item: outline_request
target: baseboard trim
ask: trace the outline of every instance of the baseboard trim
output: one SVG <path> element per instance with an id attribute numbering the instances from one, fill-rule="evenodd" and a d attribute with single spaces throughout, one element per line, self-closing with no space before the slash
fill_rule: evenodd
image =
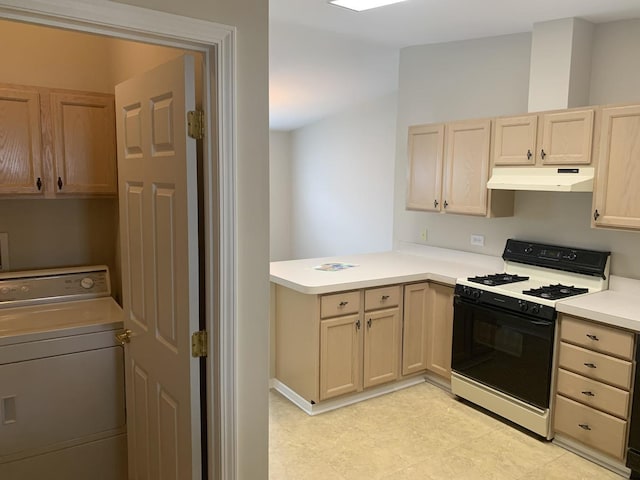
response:
<path id="1" fill-rule="evenodd" d="M 629 478 L 631 470 L 622 463 L 582 444 L 560 434 L 556 433 L 552 441 L 559 446 L 601 466 L 625 478 Z"/>
<path id="2" fill-rule="evenodd" d="M 311 416 L 323 413 L 366 400 L 425 382 L 425 375 L 419 375 L 395 382 L 368 389 L 364 391 L 335 399 L 325 401 L 319 404 L 311 403 L 299 395 L 283 383 L 276 379 L 272 379 L 273 384 L 272 388 L 277 391 L 301 409 L 306 413 Z"/>

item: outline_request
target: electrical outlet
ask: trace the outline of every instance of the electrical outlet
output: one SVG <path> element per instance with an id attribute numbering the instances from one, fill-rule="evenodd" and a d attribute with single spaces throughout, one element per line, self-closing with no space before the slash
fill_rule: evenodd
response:
<path id="1" fill-rule="evenodd" d="M 425 227 L 423 227 L 420 232 L 420 239 L 423 241 L 427 241 L 428 234 L 427 233 L 427 228 Z"/>
<path id="2" fill-rule="evenodd" d="M 470 244 L 476 246 L 484 246 L 484 235 L 472 234 L 470 237 Z"/>

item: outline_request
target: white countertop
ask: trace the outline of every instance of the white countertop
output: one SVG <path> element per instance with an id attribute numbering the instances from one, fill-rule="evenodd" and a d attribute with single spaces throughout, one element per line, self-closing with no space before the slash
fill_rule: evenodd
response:
<path id="1" fill-rule="evenodd" d="M 272 282 L 306 294 L 321 294 L 391 284 L 430 280 L 454 286 L 457 278 L 502 271 L 503 259 L 497 257 L 426 246 L 407 247 L 402 250 L 376 253 L 319 258 L 274 262 L 270 263 L 270 278 Z M 313 268 L 326 263 L 345 263 L 358 265 L 354 267 L 336 271 L 321 271 Z"/>
<path id="2" fill-rule="evenodd" d="M 556 305 L 557 311 L 601 322 L 607 324 L 640 332 L 640 281 L 621 277 L 611 276 L 608 290 L 575 298 L 559 301 Z"/>

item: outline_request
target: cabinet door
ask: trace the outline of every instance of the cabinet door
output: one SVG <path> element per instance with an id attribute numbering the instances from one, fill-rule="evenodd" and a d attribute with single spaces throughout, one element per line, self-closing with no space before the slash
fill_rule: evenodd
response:
<path id="1" fill-rule="evenodd" d="M 494 165 L 504 166 L 509 165 L 535 165 L 536 159 L 535 155 L 537 138 L 537 125 L 538 119 L 537 115 L 524 116 L 504 118 L 498 118 L 495 123 L 494 146 L 494 153 L 493 155 Z"/>
<path id="2" fill-rule="evenodd" d="M 441 206 L 442 173 L 444 142 L 444 124 L 415 126 L 409 128 L 408 155 L 409 168 L 406 207 L 410 209 L 430 211 L 439 211 Z"/>
<path id="3" fill-rule="evenodd" d="M 359 314 L 356 314 L 320 321 L 320 399 L 323 400 L 347 393 L 355 392 L 361 389 L 361 376 L 360 378 L 362 352 L 361 348 L 362 328 L 362 322 Z"/>
<path id="4" fill-rule="evenodd" d="M 39 95 L 36 91 L 25 89 L 6 87 L 0 87 L 0 194 L 35 194 L 42 193 L 40 106 Z"/>
<path id="5" fill-rule="evenodd" d="M 454 291 L 452 287 L 438 284 L 429 284 L 429 297 L 428 301 L 430 305 L 428 319 L 428 329 L 427 336 L 428 340 L 427 355 L 427 369 L 432 372 L 445 378 L 450 380 L 451 368 L 452 340 L 453 318 L 453 297 Z"/>
<path id="6" fill-rule="evenodd" d="M 400 319 L 399 308 L 365 313 L 364 342 L 364 388 L 396 380 L 399 376 L 400 348 Z"/>
<path id="7" fill-rule="evenodd" d="M 104 194 L 115 195 L 117 191 L 114 98 L 109 95 L 57 92 L 50 95 L 53 127 L 54 182 L 56 194 Z M 159 149 L 151 155 L 163 156 L 162 139 L 154 139 L 154 144 Z"/>
<path id="8" fill-rule="evenodd" d="M 594 110 L 582 110 L 544 114 L 542 118 L 542 137 L 539 154 L 543 165 L 587 165 L 591 163 Z"/>
<path id="9" fill-rule="evenodd" d="M 445 166 L 443 204 L 445 212 L 478 215 L 483 216 L 487 214 L 487 190 L 486 186 L 489 170 L 490 138 L 491 120 L 484 120 L 455 122 L 446 125 L 446 133 Z"/>
<path id="10" fill-rule="evenodd" d="M 602 129 L 597 181 L 595 186 L 594 201 L 594 227 L 610 227 L 640 229 L 640 105 L 622 107 L 606 108 L 602 110 Z"/>
<path id="11" fill-rule="evenodd" d="M 427 283 L 419 283 L 421 284 L 407 285 L 404 289 L 403 331 L 402 374 L 407 375 L 426 370 L 427 366 L 427 342 L 428 292 L 429 288 Z"/>

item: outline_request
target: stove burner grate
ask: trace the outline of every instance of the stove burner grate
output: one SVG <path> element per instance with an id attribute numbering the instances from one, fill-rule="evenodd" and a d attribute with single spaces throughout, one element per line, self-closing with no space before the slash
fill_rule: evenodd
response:
<path id="1" fill-rule="evenodd" d="M 496 286 L 508 284 L 523 281 L 529 280 L 529 276 L 523 276 L 512 274 L 503 273 L 499 274 L 493 274 L 482 276 L 469 277 L 468 280 L 469 281 L 489 286 Z"/>
<path id="2" fill-rule="evenodd" d="M 587 288 L 581 288 L 573 286 L 568 286 L 560 284 L 555 285 L 551 285 L 529 290 L 525 290 L 521 293 L 528 295 L 553 300 L 560 299 L 581 294 L 588 293 L 589 289 Z"/>

